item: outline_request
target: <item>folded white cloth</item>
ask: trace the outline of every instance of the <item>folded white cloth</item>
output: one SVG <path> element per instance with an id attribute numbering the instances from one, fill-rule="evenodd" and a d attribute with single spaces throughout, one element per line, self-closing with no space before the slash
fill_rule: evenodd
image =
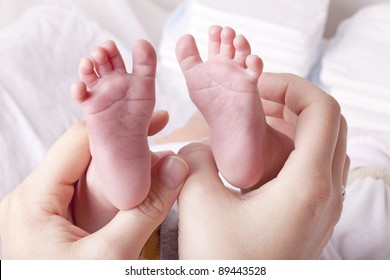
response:
<path id="1" fill-rule="evenodd" d="M 311 68 L 317 59 L 318 52 L 321 42 L 328 10 L 329 0 L 299 0 L 295 1 L 279 0 L 246 0 L 240 1 L 230 0 L 226 1 L 220 0 L 212 1 L 192 0 L 189 17 L 190 23 L 190 31 L 199 42 L 201 53 L 205 56 L 207 52 L 208 30 L 209 26 L 215 24 L 233 27 L 237 32 L 245 35 L 250 41 L 253 53 L 258 54 L 265 62 L 265 71 L 278 72 L 290 72 L 304 77 L 308 75 Z"/>
<path id="2" fill-rule="evenodd" d="M 327 15 L 329 0 L 299 0 L 295 1 L 279 0 L 218 0 L 214 1 L 190 0 L 180 6 L 173 14 L 165 25 L 159 49 L 159 72 L 157 77 L 159 105 L 171 110 L 173 123 L 164 131 L 169 132 L 173 127 L 183 125 L 196 109 L 189 99 L 187 89 L 175 55 L 175 46 L 179 37 L 185 33 L 191 33 L 195 37 L 202 57 L 207 60 L 208 30 L 211 25 L 230 26 L 247 37 L 251 44 L 253 53 L 259 55 L 265 62 L 264 70 L 274 72 L 288 72 L 303 76 L 308 76 L 310 70 L 317 60 Z"/>
<path id="3" fill-rule="evenodd" d="M 320 79 L 326 88 L 341 104 L 343 113 L 347 118 L 350 128 L 383 131 L 390 132 L 390 126 L 388 122 L 390 116 L 390 4 L 379 4 L 365 7 L 352 17 L 342 23 L 335 37 L 330 43 L 324 54 Z"/>

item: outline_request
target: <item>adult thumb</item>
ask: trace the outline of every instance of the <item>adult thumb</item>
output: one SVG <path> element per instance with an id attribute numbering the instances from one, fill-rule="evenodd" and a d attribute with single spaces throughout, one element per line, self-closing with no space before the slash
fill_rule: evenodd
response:
<path id="1" fill-rule="evenodd" d="M 88 237 L 88 243 L 94 242 L 96 250 L 94 253 L 102 252 L 101 259 L 137 259 L 146 242 L 153 232 L 162 222 L 168 214 L 177 198 L 180 192 L 182 186 L 189 172 L 189 168 L 187 164 L 183 159 L 176 155 L 170 155 L 160 159 L 152 168 L 152 184 L 151 189 L 146 199 L 138 207 L 125 211 L 121 211 L 114 217 L 112 221 L 100 230 Z"/>

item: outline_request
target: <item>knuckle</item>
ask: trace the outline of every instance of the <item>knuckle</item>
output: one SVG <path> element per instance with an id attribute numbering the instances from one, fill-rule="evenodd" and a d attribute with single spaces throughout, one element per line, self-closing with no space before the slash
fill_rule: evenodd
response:
<path id="1" fill-rule="evenodd" d="M 166 208 L 167 208 L 165 202 L 160 196 L 154 189 L 151 189 L 151 190 L 148 196 L 138 207 L 139 211 L 145 216 L 151 218 L 152 220 L 159 219 L 165 216 Z"/>
<path id="2" fill-rule="evenodd" d="M 335 226 L 338 222 L 341 216 L 342 211 L 343 207 L 343 201 L 341 193 L 335 193 L 330 179 L 324 181 L 312 181 L 313 188 L 310 188 L 302 192 L 300 201 L 297 202 L 300 204 L 301 209 L 304 214 L 306 221 L 321 221 L 322 225 L 324 226 L 324 230 L 329 231 L 333 230 Z"/>
<path id="3" fill-rule="evenodd" d="M 325 98 L 324 103 L 325 105 L 326 103 L 327 108 L 329 108 L 331 115 L 337 117 L 337 118 L 341 118 L 341 107 L 337 100 L 332 96 L 324 92 L 325 93 L 324 98 Z"/>

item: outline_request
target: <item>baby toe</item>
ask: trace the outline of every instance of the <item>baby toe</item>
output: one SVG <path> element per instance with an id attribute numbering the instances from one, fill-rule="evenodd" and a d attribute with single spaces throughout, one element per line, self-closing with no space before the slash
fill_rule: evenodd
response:
<path id="1" fill-rule="evenodd" d="M 155 50 L 152 45 L 148 42 L 144 40 L 138 40 L 135 44 L 133 48 L 133 74 L 138 75 L 149 76 L 154 77 L 156 73 L 157 60 L 157 56 Z"/>
<path id="2" fill-rule="evenodd" d="M 186 71 L 203 62 L 201 58 L 194 38 L 190 35 L 184 35 L 184 36 L 180 38 L 176 45 L 176 53 L 177 59 L 182 70 L 182 71 Z"/>
<path id="3" fill-rule="evenodd" d="M 263 70 L 263 62 L 259 56 L 255 55 L 250 55 L 246 57 L 246 61 L 245 61 L 247 68 L 248 73 L 253 76 L 256 81 L 260 76 Z"/>
<path id="4" fill-rule="evenodd" d="M 233 58 L 234 58 L 235 52 L 235 48 L 233 42 L 233 41 L 235 37 L 235 32 L 232 28 L 228 27 L 224 27 L 221 33 L 221 41 L 220 54 L 225 57 L 230 59 Z"/>
<path id="5" fill-rule="evenodd" d="M 209 30 L 209 37 L 208 54 L 209 58 L 211 58 L 219 54 L 220 53 L 221 43 L 221 37 L 222 27 L 220 26 L 218 26 L 214 25 L 216 26 L 211 26 Z"/>
<path id="6" fill-rule="evenodd" d="M 97 47 L 91 54 L 94 64 L 96 70 L 99 76 L 101 77 L 110 73 L 113 71 L 113 67 L 111 64 L 107 51 L 102 47 Z"/>
<path id="7" fill-rule="evenodd" d="M 71 94 L 74 99 L 80 103 L 84 102 L 87 98 L 88 97 L 88 93 L 87 88 L 85 83 L 80 81 L 81 82 L 74 83 L 71 88 Z"/>
<path id="8" fill-rule="evenodd" d="M 106 41 L 102 46 L 106 53 L 113 69 L 114 71 L 118 71 L 124 73 L 126 72 L 126 69 L 124 61 L 120 52 L 117 46 L 114 41 L 110 40 L 111 41 Z"/>
<path id="9" fill-rule="evenodd" d="M 234 59 L 243 67 L 247 66 L 246 65 L 246 59 L 251 53 L 251 48 L 249 43 L 247 39 L 242 35 L 237 35 L 233 42 L 233 43 L 236 50 Z"/>
<path id="10" fill-rule="evenodd" d="M 91 87 L 95 84 L 98 79 L 98 77 L 95 71 L 93 61 L 88 58 L 82 58 L 80 61 L 78 70 L 79 72 L 80 79 L 90 88 Z"/>

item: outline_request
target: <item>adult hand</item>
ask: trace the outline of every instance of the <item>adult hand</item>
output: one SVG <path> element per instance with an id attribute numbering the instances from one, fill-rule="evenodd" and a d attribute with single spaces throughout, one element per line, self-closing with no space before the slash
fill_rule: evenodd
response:
<path id="1" fill-rule="evenodd" d="M 226 188 L 221 181 L 209 146 L 201 143 L 195 143 L 183 148 L 180 153 L 190 166 L 190 175 L 183 187 L 179 199 L 179 257 L 185 259 L 314 259 L 320 257 L 323 249 L 329 240 L 342 211 L 342 185 L 346 183 L 349 161 L 346 152 L 346 140 L 347 128 L 345 120 L 341 115 L 338 103 L 331 97 L 304 79 L 288 74 L 276 74 L 264 73 L 260 81 L 262 98 L 275 103 L 272 117 L 281 116 L 280 112 L 289 112 L 284 119 L 283 131 L 294 139 L 295 148 L 276 178 L 257 189 L 247 193 L 233 192 Z"/>
<path id="2" fill-rule="evenodd" d="M 146 200 L 137 207 L 128 211 L 121 211 L 104 227 L 95 233 L 90 234 L 76 226 L 72 222 L 71 204 L 74 193 L 74 185 L 86 170 L 90 160 L 87 131 L 82 123 L 71 128 L 54 144 L 38 167 L 13 191 L 2 200 L 0 206 L 0 232 L 4 257 L 11 259 L 136 259 L 150 235 L 163 220 L 171 208 L 180 191 L 182 183 L 188 172 L 188 168 L 185 162 L 177 156 L 169 155 L 157 160 L 152 169 L 152 188 Z M 164 118 L 158 117 L 153 122 L 151 130 L 157 130 L 164 125 Z"/>

